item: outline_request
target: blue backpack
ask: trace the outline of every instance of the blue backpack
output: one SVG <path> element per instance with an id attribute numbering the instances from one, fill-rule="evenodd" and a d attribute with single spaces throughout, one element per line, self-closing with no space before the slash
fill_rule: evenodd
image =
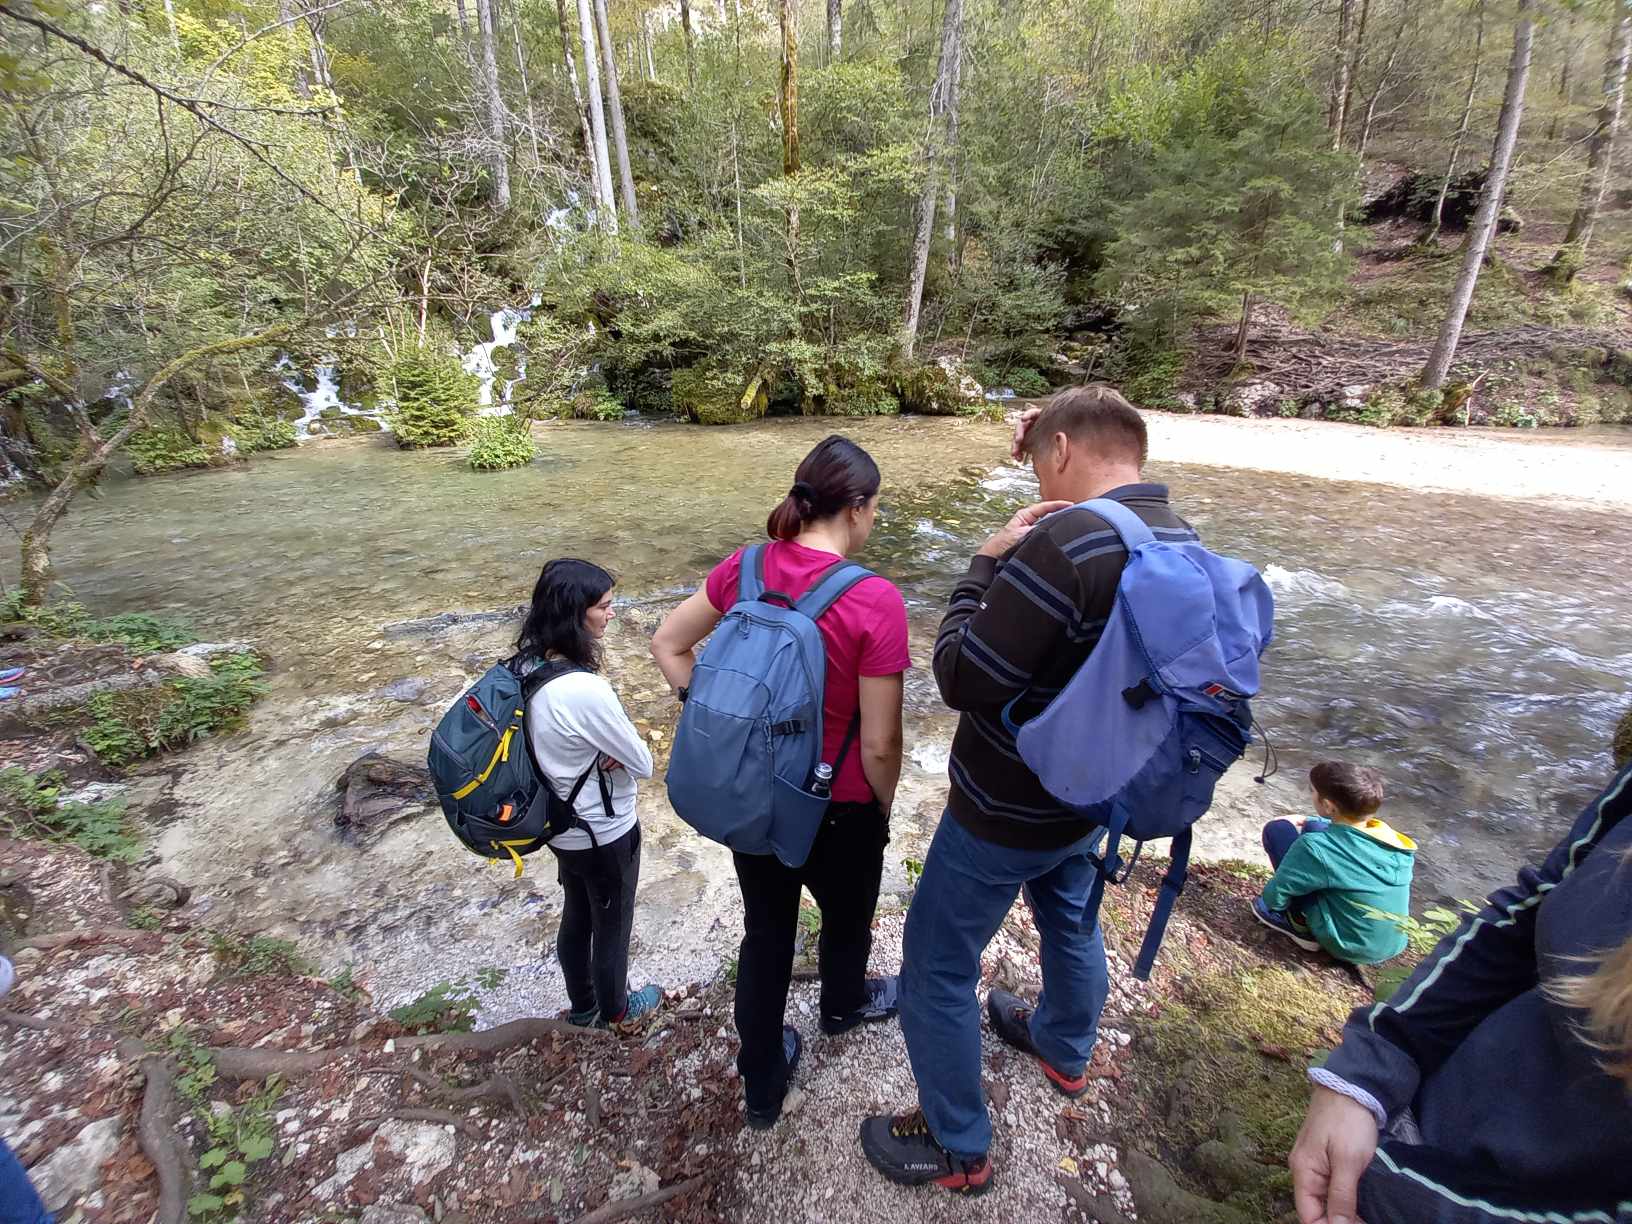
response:
<path id="1" fill-rule="evenodd" d="M 1186 880 L 1192 825 L 1209 809 L 1217 780 L 1244 753 L 1252 735 L 1249 699 L 1259 691 L 1259 659 L 1273 635 L 1273 597 L 1257 570 L 1245 562 L 1216 555 L 1197 542 L 1160 542 L 1136 513 L 1112 499 L 1082 502 L 1115 530 L 1129 553 L 1106 628 L 1085 662 L 1041 714 L 1017 727 L 1012 720 L 1013 703 L 1003 712 L 1022 758 L 1048 791 L 1069 808 L 1108 830 L 1087 913 L 1097 914 L 1105 882 L 1124 882 L 1145 840 L 1172 837 L 1171 860 L 1133 973 L 1147 980 L 1174 903 Z M 1118 850 L 1124 835 L 1135 842 L 1133 858 L 1124 866 Z"/>
<path id="2" fill-rule="evenodd" d="M 449 707 L 431 736 L 428 764 L 449 829 L 467 849 L 486 858 L 514 861 L 516 878 L 523 874 L 522 858 L 539 850 L 570 827 L 594 832 L 576 813 L 576 799 L 592 774 L 597 778 L 605 811 L 612 814 L 610 788 L 596 761 L 562 798 L 537 764 L 525 726 L 528 699 L 544 684 L 581 668 L 561 660 L 550 661 L 527 670 L 519 657 L 495 664 Z"/>
<path id="3" fill-rule="evenodd" d="M 790 868 L 805 863 L 830 800 L 814 780 L 822 752 L 826 651 L 817 620 L 871 571 L 842 559 L 820 575 L 799 600 L 765 588 L 763 543 L 744 550 L 738 599 L 719 624 L 695 668 L 677 727 L 666 780 L 669 799 L 676 813 L 701 834 L 743 854 L 773 855 Z M 836 775 L 859 728 L 859 711 L 832 766 Z"/>

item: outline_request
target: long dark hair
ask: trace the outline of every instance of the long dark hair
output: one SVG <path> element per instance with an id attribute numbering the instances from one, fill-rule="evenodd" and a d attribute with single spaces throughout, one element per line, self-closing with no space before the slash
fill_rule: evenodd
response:
<path id="1" fill-rule="evenodd" d="M 598 603 L 616 583 L 614 577 L 602 567 L 580 559 L 562 558 L 546 562 L 536 583 L 529 608 L 516 643 L 518 655 L 540 660 L 552 652 L 589 671 L 599 671 L 600 651 L 584 624 L 586 612 Z"/>
<path id="2" fill-rule="evenodd" d="M 879 492 L 881 480 L 878 465 L 865 450 L 845 436 L 831 435 L 818 444 L 804 459 L 795 473 L 795 482 L 786 497 L 771 513 L 767 521 L 767 534 L 774 539 L 785 540 L 794 538 L 806 523 L 829 518 L 850 507 L 863 505 Z"/>

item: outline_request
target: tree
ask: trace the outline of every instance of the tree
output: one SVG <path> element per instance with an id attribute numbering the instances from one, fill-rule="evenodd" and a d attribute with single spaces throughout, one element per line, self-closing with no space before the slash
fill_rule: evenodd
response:
<path id="1" fill-rule="evenodd" d="M 481 47 L 481 53 L 477 65 L 478 94 L 483 98 L 487 110 L 489 151 L 488 157 L 493 179 L 492 198 L 494 205 L 501 211 L 509 210 L 511 202 L 509 156 L 505 107 L 500 90 L 496 55 L 492 0 L 474 0 Z"/>
<path id="2" fill-rule="evenodd" d="M 607 101 L 618 168 L 619 185 L 625 216 L 632 228 L 639 225 L 638 209 L 629 158 L 628 147 L 615 54 L 607 16 L 606 0 L 593 0 L 594 17 L 600 45 Z"/>
<path id="3" fill-rule="evenodd" d="M 1317 100 L 1299 86 L 1270 80 L 1253 83 L 1249 117 L 1243 123 L 1227 117 L 1223 132 L 1199 127 L 1157 155 L 1148 170 L 1149 189 L 1131 198 L 1117 214 L 1117 237 L 1108 248 L 1098 284 L 1102 291 L 1163 305 L 1181 317 L 1235 306 L 1239 310 L 1234 352 L 1238 362 L 1244 358 L 1256 303 L 1267 296 L 1287 306 L 1329 294 L 1342 278 L 1346 263 L 1333 244 L 1342 197 L 1353 181 L 1354 161 L 1347 153 L 1332 150 L 1321 126 Z"/>
<path id="4" fill-rule="evenodd" d="M 1354 13 L 1354 0 L 1339 0 L 1339 27 L 1329 113 L 1332 149 L 1336 150 L 1342 148 L 1353 64 L 1352 25 Z"/>
<path id="5" fill-rule="evenodd" d="M 1420 241 L 1425 247 L 1436 244 L 1442 224 L 1443 209 L 1461 149 L 1470 126 L 1472 111 L 1481 73 L 1485 28 L 1486 0 L 1478 1 L 1474 58 L 1458 127 L 1454 137 L 1432 214 L 1429 228 Z"/>
<path id="6" fill-rule="evenodd" d="M 842 0 L 827 0 L 826 10 L 827 22 L 829 63 L 836 63 L 840 60 L 842 49 L 843 21 Z"/>
<path id="7" fill-rule="evenodd" d="M 564 0 L 556 0 L 559 33 L 563 63 L 570 86 L 575 111 L 578 118 L 584 153 L 590 158 L 592 186 L 597 205 L 601 205 L 601 163 L 599 159 L 600 150 L 596 143 L 590 117 L 590 113 L 585 101 L 576 66 Z"/>
<path id="8" fill-rule="evenodd" d="M 695 41 L 689 0 L 680 0 L 680 13 L 684 42 L 688 88 L 695 88 L 696 82 Z"/>
<path id="9" fill-rule="evenodd" d="M 1484 260 L 1498 218 L 1520 126 L 1531 59 L 1534 22 L 1534 0 L 1519 0 L 1513 49 L 1491 162 L 1478 207 L 1469 229 L 1461 267 L 1439 335 L 1419 381 L 1423 390 L 1437 390 L 1442 386 L 1448 374 Z"/>
<path id="10" fill-rule="evenodd" d="M 615 234 L 618 228 L 616 208 L 610 174 L 605 115 L 603 108 L 594 22 L 590 9 L 591 0 L 577 0 L 578 23 L 584 60 L 592 137 L 593 158 L 596 180 L 597 216 L 602 230 Z"/>
<path id="11" fill-rule="evenodd" d="M 915 216 L 916 224 L 910 256 L 910 270 L 905 312 L 900 341 L 902 356 L 911 358 L 915 349 L 937 201 L 942 188 L 951 122 L 949 116 L 957 101 L 955 82 L 962 37 L 963 0 L 947 0 L 943 16 L 938 66 L 930 94 L 928 121 L 922 148 L 923 178 Z"/>
<path id="12" fill-rule="evenodd" d="M 798 115 L 798 53 L 796 0 L 780 0 L 779 15 L 781 42 L 781 63 L 779 81 L 779 112 L 782 126 L 783 174 L 785 178 L 795 178 L 800 170 Z M 796 297 L 800 295 L 798 250 L 799 244 L 800 214 L 797 198 L 791 196 L 786 208 L 787 260 L 790 287 Z"/>
<path id="13" fill-rule="evenodd" d="M 1632 57 L 1632 0 L 1620 0 L 1604 70 L 1603 97 L 1589 142 L 1588 171 L 1582 185 L 1580 198 L 1561 246 L 1553 261 L 1558 276 L 1565 281 L 1573 277 L 1590 242 L 1606 188 L 1622 111 L 1629 61 Z"/>

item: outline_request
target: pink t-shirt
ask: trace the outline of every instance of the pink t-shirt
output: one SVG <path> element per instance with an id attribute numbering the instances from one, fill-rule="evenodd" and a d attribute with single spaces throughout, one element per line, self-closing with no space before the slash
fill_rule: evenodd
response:
<path id="1" fill-rule="evenodd" d="M 859 708 L 859 677 L 903 673 L 910 665 L 906 611 L 901 593 L 890 581 L 876 576 L 863 580 L 841 597 L 817 622 L 825 642 L 827 662 L 823 718 L 824 760 L 833 761 Z M 766 549 L 764 570 L 767 588 L 798 600 L 817 577 L 840 559 L 834 554 L 789 541 L 771 541 Z M 835 776 L 831 795 L 835 801 L 866 803 L 875 798 L 862 770 L 859 735 Z M 705 588 L 710 604 L 724 614 L 739 598 L 742 550 L 738 550 L 709 573 Z"/>

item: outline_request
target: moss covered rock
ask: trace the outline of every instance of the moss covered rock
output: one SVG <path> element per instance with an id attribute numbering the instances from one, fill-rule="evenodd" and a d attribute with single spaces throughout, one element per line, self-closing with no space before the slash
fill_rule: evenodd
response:
<path id="1" fill-rule="evenodd" d="M 738 424 L 764 417 L 768 404 L 768 379 L 763 371 L 754 373 L 745 380 L 739 375 L 703 367 L 675 371 L 672 382 L 674 404 L 677 411 L 690 420 L 707 425 Z"/>
<path id="2" fill-rule="evenodd" d="M 819 404 L 815 406 L 822 415 L 856 417 L 894 415 L 901 411 L 901 404 L 896 394 L 881 380 L 868 380 L 849 386 L 829 384 Z"/>
<path id="3" fill-rule="evenodd" d="M 891 372 L 891 381 L 903 411 L 938 416 L 973 415 L 979 411 L 982 400 L 982 391 L 978 383 L 951 358 L 941 358 L 933 363 L 900 363 Z"/>
<path id="4" fill-rule="evenodd" d="M 1632 707 L 1629 707 L 1617 724 L 1612 741 L 1612 754 L 1617 770 L 1632 760 Z"/>

